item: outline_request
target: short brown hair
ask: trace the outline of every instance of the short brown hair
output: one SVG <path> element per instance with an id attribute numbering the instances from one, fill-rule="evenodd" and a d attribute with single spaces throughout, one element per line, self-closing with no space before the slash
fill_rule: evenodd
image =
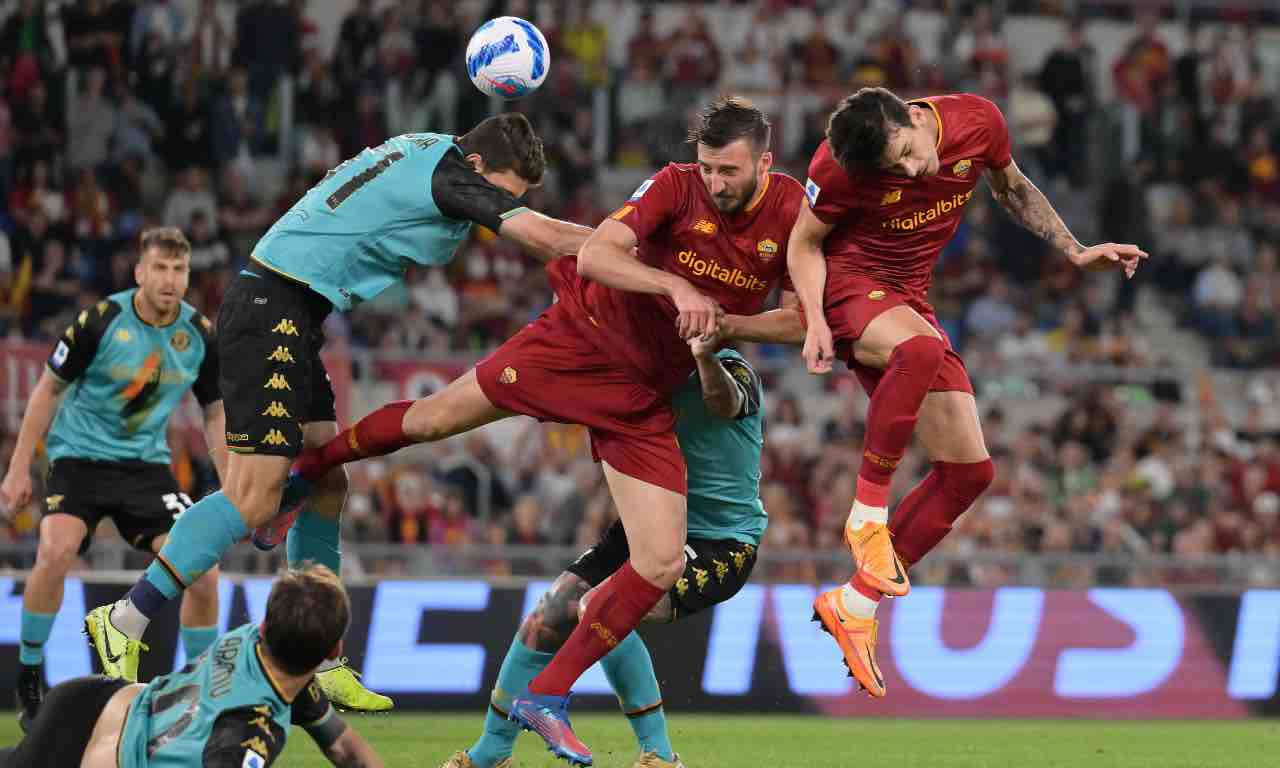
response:
<path id="1" fill-rule="evenodd" d="M 510 170 L 534 186 L 541 184 L 546 165 L 543 143 L 527 118 L 521 113 L 509 112 L 487 118 L 478 124 L 472 130 L 458 138 L 456 142 L 465 155 L 479 154 L 487 170 L 498 171 Z"/>
<path id="2" fill-rule="evenodd" d="M 140 245 L 140 254 L 151 248 L 160 248 L 173 251 L 179 255 L 190 255 L 191 245 L 182 231 L 175 227 L 156 227 L 142 231 L 139 241 Z"/>
<path id="3" fill-rule="evenodd" d="M 910 115 L 907 103 L 883 87 L 864 87 L 842 100 L 830 117 L 827 129 L 827 137 L 833 156 L 846 171 L 867 171 L 879 168 L 892 131 L 910 125 Z"/>
<path id="4" fill-rule="evenodd" d="M 350 604 L 344 588 L 338 577 L 326 566 L 307 563 L 301 569 L 287 571 L 277 578 L 268 598 L 265 618 L 262 625 L 261 634 L 271 659 L 291 675 L 304 675 L 310 673 L 329 656 L 347 630 L 350 619 Z"/>
<path id="5" fill-rule="evenodd" d="M 768 149 L 771 139 L 771 125 L 766 115 L 748 99 L 740 96 L 719 97 L 712 102 L 700 113 L 688 130 L 687 141 L 692 144 L 702 143 L 714 149 L 720 149 L 739 139 L 747 139 L 754 152 L 759 154 Z"/>

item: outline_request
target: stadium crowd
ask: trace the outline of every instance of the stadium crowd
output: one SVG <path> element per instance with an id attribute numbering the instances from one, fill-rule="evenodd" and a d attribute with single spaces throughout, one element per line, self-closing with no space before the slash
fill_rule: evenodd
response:
<path id="1" fill-rule="evenodd" d="M 743 25 L 715 24 L 705 8 L 578 1 L 538 4 L 359 1 L 341 21 L 332 51 L 323 44 L 316 3 L 212 0 L 169 2 L 19 0 L 0 21 L 0 337 L 49 343 L 81 305 L 131 285 L 136 233 L 153 223 L 179 226 L 193 242 L 191 302 L 210 316 L 259 235 L 326 170 L 389 135 L 416 130 L 463 131 L 494 107 L 467 82 L 462 63 L 467 34 L 482 19 L 511 12 L 538 22 L 557 57 L 541 94 L 513 107 L 529 111 L 546 142 L 552 173 L 531 204 L 588 225 L 608 215 L 605 170 L 646 171 L 689 152 L 679 143 L 686 117 L 709 93 L 733 89 L 769 104 L 799 92 L 778 115 L 778 166 L 801 178 L 835 100 L 860 85 L 885 85 L 906 96 L 967 89 L 995 99 L 1007 115 L 1019 164 L 1043 186 L 1080 239 L 1144 243 L 1153 255 L 1134 281 L 1088 280 L 979 196 L 938 266 L 932 297 L 940 318 L 982 385 L 985 372 L 1024 366 L 1059 398 L 1056 412 L 1013 418 L 987 388 L 980 390 L 997 482 L 943 546 L 954 552 L 1280 553 L 1280 440 L 1264 426 L 1261 397 L 1240 420 L 1221 407 L 1207 379 L 1150 386 L 1156 404 L 1136 409 L 1117 386 L 1054 375 L 1088 363 L 1139 368 L 1167 363 L 1168 354 L 1148 341 L 1139 307 L 1142 297 L 1194 333 L 1214 365 L 1248 370 L 1280 365 L 1275 316 L 1280 307 L 1280 80 L 1258 52 L 1257 25 L 1193 23 L 1178 47 L 1155 16 L 1140 15 L 1119 57 L 1102 62 L 1090 42 L 1090 18 L 1062 20 L 1058 46 L 1035 56 L 1015 55 L 1005 16 L 987 3 L 945 3 L 938 39 L 920 39 L 895 0 L 837 3 L 760 0 L 732 5 Z M 513 445 L 498 446 L 482 433 L 434 450 L 429 460 L 356 465 L 345 535 L 355 541 L 589 545 L 613 514 L 581 428 L 531 424 Z M 425 270 L 347 317 L 333 315 L 327 331 L 354 349 L 421 357 L 476 356 L 512 334 L 550 302 L 550 291 L 537 263 L 480 230 L 449 268 Z M 853 485 L 865 400 L 849 376 L 807 381 L 792 350 L 756 348 L 770 386 L 763 500 L 772 517 L 765 548 L 835 549 Z M 179 475 L 195 491 L 212 479 L 198 446 L 178 446 Z M 2 532 L 13 539 L 34 536 L 34 507 L 13 517 Z M 822 578 L 809 564 L 776 563 L 771 577 Z M 914 452 L 894 489 L 899 498 L 924 471 Z M 925 576 L 997 583 L 1008 574 L 974 572 Z M 1052 579 L 1072 585 L 1102 577 L 1063 570 Z M 537 564 L 501 562 L 494 572 L 526 572 Z"/>

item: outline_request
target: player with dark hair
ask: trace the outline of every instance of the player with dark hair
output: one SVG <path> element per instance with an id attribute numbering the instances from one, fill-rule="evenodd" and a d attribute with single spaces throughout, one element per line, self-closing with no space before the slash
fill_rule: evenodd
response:
<path id="1" fill-rule="evenodd" d="M 981 176 L 986 178 L 997 200 L 1011 216 L 1084 269 L 1120 267 L 1131 277 L 1146 254 L 1134 245 L 1107 243 L 1086 248 L 1074 238 L 1045 197 L 1012 161 L 1007 124 L 994 103 L 976 95 L 956 94 L 905 102 L 884 88 L 864 88 L 843 100 L 830 118 L 826 138 L 810 161 L 807 198 L 789 238 L 789 271 L 804 308 L 807 325 L 803 354 L 810 373 L 827 373 L 837 355 L 854 371 L 870 397 L 863 454 L 845 536 L 856 566 L 851 582 L 817 597 L 814 616 L 837 639 L 852 674 L 873 697 L 886 693 L 875 659 L 875 608 L 882 595 L 902 597 L 909 591 L 908 570 L 935 546 L 992 481 L 995 470 L 983 440 L 973 389 L 962 360 L 953 349 L 926 299 L 934 263 L 960 223 L 962 212 Z M 890 480 L 914 433 L 934 464 L 930 473 L 898 506 L 889 525 L 887 508 Z"/>
<path id="2" fill-rule="evenodd" d="M 193 504 L 171 473 L 167 429 L 173 412 L 190 389 L 204 410 L 206 441 L 219 477 L 225 468 L 224 413 L 218 382 L 218 359 L 210 322 L 182 300 L 188 286 L 191 247 L 182 233 L 175 228 L 155 228 L 141 232 L 139 260 L 134 270 L 137 288 L 117 293 L 81 311 L 60 337 L 28 402 L 8 470 L 0 489 L 0 500 L 9 511 L 25 507 L 32 495 L 31 465 L 38 443 L 48 432 L 46 447 L 49 463 L 36 562 L 23 590 L 17 694 L 24 729 L 40 709 L 44 689 L 43 652 L 62 601 L 64 579 L 78 557 L 88 551 L 97 523 L 109 516 L 129 545 L 151 554 L 160 550 L 177 517 Z M 194 583 L 181 608 L 181 639 L 188 658 L 200 655 L 216 636 L 217 610 L 216 569 Z"/>
<path id="3" fill-rule="evenodd" d="M 718 338 L 690 340 L 698 370 L 672 401 L 677 414 L 676 432 L 688 469 L 688 533 L 685 572 L 646 617 L 646 621 L 671 622 L 685 618 L 732 598 L 749 579 L 768 517 L 759 497 L 760 462 L 763 443 L 762 382 L 744 358 L 730 349 L 715 352 Z M 629 556 L 629 539 L 621 522 L 616 522 L 597 543 L 561 574 L 521 626 L 501 666 L 482 735 L 470 749 L 455 753 L 441 768 L 508 768 L 519 727 L 508 720 L 513 699 L 546 665 L 571 633 L 594 589 L 624 565 Z M 639 742 L 640 753 L 633 768 L 679 768 L 682 764 L 672 747 L 653 663 L 642 639 L 633 631 L 600 661 Z M 804 335 L 795 309 L 794 335 L 790 342 L 798 345 Z"/>
<path id="4" fill-rule="evenodd" d="M 370 768 L 383 765 L 373 749 L 338 717 L 315 679 L 316 668 L 325 660 L 338 657 L 350 617 L 349 601 L 338 577 L 322 565 L 284 573 L 273 584 L 262 625 L 244 625 L 218 638 L 209 652 L 180 670 L 142 685 L 103 676 L 80 677 L 55 686 L 27 737 L 17 746 L 0 752 L 0 768 L 66 768 L 126 768 L 200 766 L 207 768 L 267 768 L 282 754 L 291 724 L 301 725 L 335 766 Z"/>
<path id="5" fill-rule="evenodd" d="M 588 667 L 621 642 L 674 585 L 685 568 L 686 516 L 686 465 L 674 432 L 675 416 L 669 402 L 696 367 L 686 339 L 715 334 L 725 311 L 728 333 L 743 339 L 786 338 L 800 318 L 793 312 L 758 313 L 785 275 L 784 239 L 801 204 L 802 188 L 793 178 L 770 171 L 769 125 L 765 114 L 744 99 L 730 98 L 711 104 L 690 133 L 698 155 L 697 163 L 671 164 L 643 183 L 625 204 L 600 224 L 575 259 L 556 260 L 548 267 L 559 301 L 462 377 L 426 399 L 389 404 L 371 414 L 320 449 L 302 454 L 292 488 L 305 497 L 306 485 L 340 464 L 451 436 L 517 413 L 589 427 L 594 455 L 599 459 L 630 542 L 629 559 L 605 584 L 549 664 L 512 703 L 512 716 L 539 731 L 559 757 L 590 765 L 591 755 L 569 728 L 566 705 L 570 686 Z"/>
<path id="6" fill-rule="evenodd" d="M 591 229 L 534 213 L 517 199 L 542 180 L 545 165 L 542 144 L 524 115 L 509 113 L 486 119 L 462 137 L 427 133 L 399 135 L 339 165 L 284 214 L 256 244 L 249 265 L 230 287 L 219 312 L 218 336 L 223 367 L 220 382 L 227 404 L 226 442 L 231 453 L 222 492 L 205 497 L 177 522 L 168 543 L 123 601 L 94 609 L 85 620 L 106 673 L 132 678 L 141 638 L 149 621 L 161 607 L 216 564 L 227 549 L 275 516 L 293 459 L 307 446 L 319 446 L 337 434 L 334 395 L 320 356 L 323 321 L 332 310 L 347 311 L 401 280 L 410 265 L 438 266 L 449 263 L 476 223 L 547 258 L 576 252 Z M 298 518 L 288 537 L 288 559 L 291 566 L 312 559 L 338 572 L 340 565 L 339 520 L 346 491 L 346 475 L 340 469 L 319 480 L 319 494 Z M 356 710 L 390 710 L 391 699 L 367 691 L 344 662 L 321 672 L 320 683 L 338 706 Z"/>

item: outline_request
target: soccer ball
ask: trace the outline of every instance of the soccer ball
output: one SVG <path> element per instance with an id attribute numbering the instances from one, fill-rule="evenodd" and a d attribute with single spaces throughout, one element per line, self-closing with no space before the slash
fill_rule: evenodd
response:
<path id="1" fill-rule="evenodd" d="M 544 36 L 532 23 L 518 17 L 504 16 L 487 21 L 477 29 L 469 41 L 466 52 L 467 71 L 476 87 L 482 92 L 508 100 L 518 99 L 530 95 L 539 88 L 546 78 L 550 64 L 550 52 Z"/>

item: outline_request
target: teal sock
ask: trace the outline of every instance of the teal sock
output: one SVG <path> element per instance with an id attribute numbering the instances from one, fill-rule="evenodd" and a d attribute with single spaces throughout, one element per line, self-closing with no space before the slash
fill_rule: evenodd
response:
<path id="1" fill-rule="evenodd" d="M 668 731 L 659 687 L 650 655 L 645 644 L 637 633 L 632 632 L 612 651 L 601 660 L 606 677 L 617 694 L 622 708 L 628 719 L 643 752 L 654 752 L 665 761 L 674 761 L 674 754 Z"/>
<path id="2" fill-rule="evenodd" d="M 220 491 L 206 496 L 179 516 L 158 556 L 147 568 L 144 579 L 163 595 L 165 599 L 172 600 L 187 586 L 220 562 L 223 554 L 233 545 L 247 536 L 249 532 L 239 512 L 224 494 Z M 145 607 L 136 598 L 132 590 L 129 596 L 145 616 L 152 617 L 155 608 L 144 597 Z"/>
<path id="3" fill-rule="evenodd" d="M 197 627 L 180 626 L 180 633 L 181 642 L 188 661 L 193 661 L 202 654 L 217 639 L 219 629 L 215 626 Z"/>
<path id="4" fill-rule="evenodd" d="M 308 560 L 324 565 L 336 574 L 340 573 L 341 557 L 340 534 L 340 525 L 338 521 L 317 515 L 304 508 L 289 530 L 286 542 L 286 552 L 290 568 L 296 568 Z"/>
<path id="5" fill-rule="evenodd" d="M 20 642 L 19 661 L 25 665 L 35 665 L 42 664 L 44 659 L 43 648 L 49 638 L 56 615 L 30 612 L 24 608 L 21 612 L 20 631 Z"/>
<path id="6" fill-rule="evenodd" d="M 509 714 L 513 697 L 526 689 L 530 681 L 548 665 L 554 654 L 531 650 L 517 638 L 512 643 L 501 665 L 496 685 L 491 695 L 491 705 L 487 710 L 483 735 L 468 751 L 468 755 L 478 768 L 492 768 L 500 761 L 512 755 L 515 741 L 520 727 L 494 711 L 495 707 Z"/>

